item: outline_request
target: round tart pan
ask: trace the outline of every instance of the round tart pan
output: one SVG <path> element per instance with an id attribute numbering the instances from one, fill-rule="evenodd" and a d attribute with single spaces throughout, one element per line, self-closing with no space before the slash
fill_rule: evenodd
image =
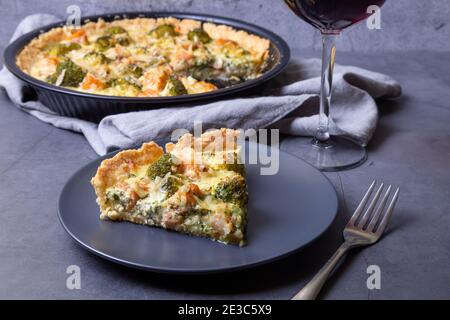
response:
<path id="1" fill-rule="evenodd" d="M 153 18 L 166 17 L 173 17 L 181 19 L 191 19 L 225 25 L 268 39 L 271 43 L 270 47 L 268 65 L 265 71 L 260 77 L 237 84 L 230 87 L 220 89 L 205 93 L 185 95 L 170 97 L 130 97 L 110 96 L 87 93 L 56 86 L 32 77 L 23 72 L 16 64 L 16 57 L 27 44 L 41 33 L 46 32 L 53 28 L 64 25 L 65 22 L 51 24 L 28 33 L 15 40 L 5 49 L 4 56 L 5 66 L 16 76 L 34 89 L 39 100 L 50 109 L 63 116 L 73 117 L 95 122 L 99 122 L 103 117 L 114 114 L 182 105 L 187 107 L 191 104 L 221 99 L 242 91 L 250 89 L 262 84 L 279 74 L 286 66 L 290 58 L 290 51 L 288 46 L 282 38 L 272 32 L 257 26 L 242 21 L 221 17 L 201 14 L 166 12 L 153 12 L 143 13 L 134 12 L 130 13 L 118 13 L 83 17 L 82 20 L 96 21 L 101 18 L 108 22 L 115 19 L 145 17 Z"/>

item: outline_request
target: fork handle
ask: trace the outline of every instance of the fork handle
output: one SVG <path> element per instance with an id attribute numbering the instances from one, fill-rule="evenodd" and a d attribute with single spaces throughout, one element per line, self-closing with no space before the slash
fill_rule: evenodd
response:
<path id="1" fill-rule="evenodd" d="M 344 242 L 336 251 L 333 255 L 319 271 L 309 283 L 292 298 L 292 300 L 314 300 L 318 295 L 324 284 L 339 261 L 351 247 L 347 242 Z"/>

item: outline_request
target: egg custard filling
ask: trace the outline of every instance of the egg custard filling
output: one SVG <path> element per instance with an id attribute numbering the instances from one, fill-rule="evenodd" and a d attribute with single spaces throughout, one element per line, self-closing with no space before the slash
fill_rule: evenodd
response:
<path id="1" fill-rule="evenodd" d="M 179 19 L 168 17 L 155 19 L 149 18 L 122 19 L 109 22 L 100 19 L 96 22 L 89 22 L 77 28 L 67 26 L 54 28 L 31 41 L 20 53 L 16 60 L 18 66 L 30 76 L 55 85 L 89 93 L 116 96 L 143 97 L 175 96 L 208 92 L 247 80 L 257 78 L 263 73 L 267 63 L 270 41 L 227 26 L 187 19 Z"/>
<path id="2" fill-rule="evenodd" d="M 190 134 L 183 135 L 176 144 L 166 144 L 166 153 L 154 142 L 145 143 L 140 149 L 121 151 L 112 158 L 103 161 L 91 181 L 97 196 L 97 202 L 101 210 L 100 218 L 105 220 L 124 221 L 167 229 L 196 236 L 205 237 L 228 244 L 244 245 L 247 214 L 248 191 L 245 176 L 245 167 L 240 161 L 240 149 L 237 142 L 238 132 L 230 129 L 222 129 L 204 133 L 201 137 L 194 137 Z M 201 151 L 196 147 L 201 145 Z"/>

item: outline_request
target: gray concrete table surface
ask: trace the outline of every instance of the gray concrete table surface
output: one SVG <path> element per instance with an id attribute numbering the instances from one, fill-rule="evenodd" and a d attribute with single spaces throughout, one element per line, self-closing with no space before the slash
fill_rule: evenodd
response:
<path id="1" fill-rule="evenodd" d="M 447 166 L 450 159 L 450 62 L 446 53 L 409 52 L 405 53 L 363 54 L 340 54 L 337 62 L 365 67 L 392 75 L 403 84 L 404 94 L 399 100 L 379 101 L 380 121 L 374 137 L 369 146 L 369 159 L 363 166 L 352 170 L 327 174 L 337 191 L 340 202 L 338 218 L 330 229 L 315 243 L 301 252 L 275 263 L 247 271 L 213 276 L 177 276 L 143 272 L 120 266 L 101 259 L 80 248 L 63 230 L 56 216 L 56 201 L 61 188 L 73 172 L 97 156 L 81 135 L 52 127 L 15 108 L 2 90 L 0 96 L 0 298 L 65 298 L 198 299 L 242 298 L 247 299 L 288 299 L 308 281 L 338 246 L 342 240 L 341 230 L 370 182 L 375 178 L 401 186 L 402 192 L 387 234 L 378 244 L 350 254 L 326 286 L 320 298 L 327 299 L 450 298 L 450 200 L 450 171 Z M 77 264 L 81 269 L 81 290 L 66 289 L 66 267 Z M 366 269 L 369 265 L 378 265 L 381 270 L 381 290 L 368 290 Z M 295 154 L 296 138 L 288 138 L 282 141 L 282 148 Z M 294 49 L 294 56 L 312 56 Z"/>

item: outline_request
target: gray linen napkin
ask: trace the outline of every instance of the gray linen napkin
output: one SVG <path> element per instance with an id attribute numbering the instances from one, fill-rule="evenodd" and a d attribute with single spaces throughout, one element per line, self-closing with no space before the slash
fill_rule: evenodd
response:
<path id="1" fill-rule="evenodd" d="M 12 101 L 16 106 L 41 120 L 57 127 L 83 133 L 94 150 L 101 155 L 117 148 L 126 148 L 148 140 L 170 137 L 174 129 L 193 129 L 194 121 L 201 121 L 204 129 L 226 127 L 246 129 L 251 128 L 277 128 L 284 134 L 314 136 L 318 121 L 318 94 L 320 86 L 320 72 L 321 64 L 318 59 L 294 59 L 285 72 L 252 94 L 196 106 L 169 108 L 127 113 L 105 117 L 98 125 L 82 120 L 59 116 L 38 101 L 29 100 L 25 95 L 24 84 L 16 78 L 4 67 L 0 73 L 0 86 L 4 88 Z M 377 106 L 374 99 L 398 97 L 401 93 L 401 87 L 396 81 L 386 75 L 355 67 L 337 65 L 335 71 L 335 75 L 331 116 L 330 133 L 337 135 L 345 135 L 365 145 L 369 142 L 376 127 L 378 118 Z M 59 20 L 57 17 L 45 14 L 36 14 L 27 17 L 19 24 L 11 40 L 33 29 Z"/>

